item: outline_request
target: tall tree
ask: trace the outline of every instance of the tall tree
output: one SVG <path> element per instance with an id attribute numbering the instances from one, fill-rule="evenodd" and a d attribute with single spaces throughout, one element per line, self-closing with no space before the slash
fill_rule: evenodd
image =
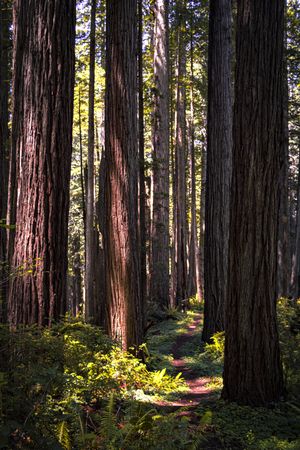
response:
<path id="1" fill-rule="evenodd" d="M 143 78 L 143 19 L 143 0 L 139 0 L 138 3 L 138 93 L 139 91 L 138 100 L 138 112 L 139 154 L 139 226 L 140 232 L 141 260 L 141 289 L 143 312 L 147 296 L 147 253 L 146 248 L 147 244 L 146 227 L 146 197 L 145 174 L 145 155 L 144 122 L 144 96 L 143 89 L 144 85 Z M 143 313 L 143 319 L 144 317 L 144 311 Z"/>
<path id="2" fill-rule="evenodd" d="M 195 132 L 194 95 L 194 37 L 193 14 L 191 11 L 190 28 L 190 63 L 191 67 L 190 90 L 190 109 L 189 134 L 190 171 L 191 195 L 191 220 L 190 229 L 189 252 L 189 266 L 188 289 L 188 297 L 193 296 L 197 293 L 199 301 L 202 297 L 200 276 L 200 264 L 198 243 L 197 236 L 196 198 L 196 167 L 195 144 Z"/>
<path id="3" fill-rule="evenodd" d="M 297 202 L 296 221 L 295 252 L 293 256 L 292 264 L 291 277 L 291 295 L 295 298 L 300 298 L 300 151 L 299 153 L 298 175 L 297 192 Z"/>
<path id="4" fill-rule="evenodd" d="M 9 144 L 9 130 L 8 126 L 9 118 L 8 104 L 9 98 L 9 80 L 10 76 L 9 65 L 10 41 L 9 31 L 11 20 L 11 8 L 10 1 L 6 0 L 1 2 L 0 7 L 0 320 L 4 318 L 6 306 L 6 282 L 7 276 L 6 268 L 7 264 L 6 247 L 6 230 L 5 226 L 6 220 L 7 198 L 8 176 Z"/>
<path id="5" fill-rule="evenodd" d="M 283 93 L 283 45 L 284 23 L 284 0 L 273 1 L 269 0 L 242 0 L 238 2 L 237 25 L 234 123 L 233 146 L 233 173 L 230 209 L 229 264 L 226 316 L 226 330 L 223 398 L 243 404 L 256 405 L 263 405 L 279 400 L 283 392 L 283 382 L 276 319 L 276 289 L 280 167 L 282 147 Z"/>
<path id="6" fill-rule="evenodd" d="M 137 87 L 136 65 L 137 43 L 137 0 L 122 1 L 112 0 L 107 3 L 107 35 L 106 89 L 105 130 L 106 183 L 105 190 L 105 250 L 106 292 L 108 307 L 108 327 L 110 335 L 121 342 L 124 349 L 141 344 L 142 338 L 141 299 L 140 256 L 138 224 L 138 187 L 139 165 L 137 139 L 137 103 L 136 99 Z"/>
<path id="7" fill-rule="evenodd" d="M 209 27 L 208 72 L 208 107 L 207 130 L 207 161 L 206 184 L 205 229 L 204 254 L 204 292 L 205 296 L 204 309 L 204 324 L 202 337 L 204 341 L 208 342 L 214 333 L 224 329 L 224 312 L 227 282 L 229 223 L 229 203 L 231 168 L 232 138 L 231 53 L 231 0 L 212 0 L 210 4 Z"/>
<path id="8" fill-rule="evenodd" d="M 156 0 L 154 4 L 154 14 L 155 18 L 154 29 L 154 98 L 153 124 L 152 137 L 153 160 L 152 193 L 151 268 L 151 275 L 150 296 L 151 300 L 161 308 L 169 306 L 169 87 L 168 64 L 168 0 Z"/>
<path id="9" fill-rule="evenodd" d="M 74 79 L 75 0 L 55 0 L 46 3 L 40 0 L 15 0 L 14 5 L 14 56 L 13 101 L 12 135 L 13 147 L 17 160 L 17 192 L 16 231 L 12 263 L 14 274 L 11 280 L 9 296 L 9 320 L 11 324 L 26 323 L 50 324 L 66 311 L 67 229 L 72 136 L 73 87 Z"/>
<path id="10" fill-rule="evenodd" d="M 187 294 L 187 219 L 186 192 L 186 158 L 187 150 L 186 127 L 186 65 L 186 0 L 177 0 L 176 5 L 177 37 L 177 72 L 176 76 L 177 80 L 176 92 L 175 131 L 175 151 L 174 196 L 175 203 L 174 206 L 174 230 L 175 262 L 175 269 L 173 275 L 173 287 L 175 298 L 175 304 L 178 305 L 180 301 L 186 298 Z"/>
<path id="11" fill-rule="evenodd" d="M 277 286 L 278 290 L 277 295 L 278 297 L 282 296 L 286 297 L 290 294 L 291 266 L 290 228 L 290 215 L 289 192 L 289 116 L 288 118 L 289 106 L 288 77 L 287 68 L 287 18 L 285 21 L 285 37 L 283 73 L 283 81 L 284 85 L 283 98 L 283 119 L 282 124 L 283 128 L 282 151 L 282 159 L 280 181 L 280 204 L 279 221 L 278 244 L 278 267 Z"/>
<path id="12" fill-rule="evenodd" d="M 95 318 L 96 309 L 95 288 L 95 256 L 96 248 L 95 250 L 96 238 L 94 225 L 95 223 L 95 209 L 94 186 L 94 159 L 95 145 L 94 108 L 95 86 L 95 63 L 96 41 L 95 37 L 96 27 L 96 0 L 91 0 L 90 46 L 89 77 L 89 97 L 88 128 L 88 154 L 87 177 L 87 191 L 86 214 L 86 225 L 85 276 L 85 315 L 87 320 Z"/>

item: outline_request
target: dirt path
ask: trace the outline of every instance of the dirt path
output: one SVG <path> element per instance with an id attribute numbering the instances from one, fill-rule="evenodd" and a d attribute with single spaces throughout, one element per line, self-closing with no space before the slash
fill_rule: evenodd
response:
<path id="1" fill-rule="evenodd" d="M 205 386 L 211 381 L 210 378 L 199 377 L 188 367 L 184 357 L 181 356 L 181 349 L 199 329 L 202 318 L 201 314 L 197 314 L 194 321 L 188 328 L 186 333 L 178 336 L 172 348 L 172 353 L 174 358 L 172 362 L 173 367 L 175 367 L 177 371 L 182 373 L 182 377 L 185 379 L 189 389 L 181 398 L 174 401 L 166 401 L 161 403 L 161 405 L 179 407 L 194 407 L 204 400 L 208 400 L 212 390 Z"/>

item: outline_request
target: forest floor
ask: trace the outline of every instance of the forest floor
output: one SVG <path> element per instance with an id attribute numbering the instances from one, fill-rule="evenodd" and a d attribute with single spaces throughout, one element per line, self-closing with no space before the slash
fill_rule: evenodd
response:
<path id="1" fill-rule="evenodd" d="M 156 400 L 152 399 L 151 403 L 165 416 L 173 417 L 173 421 L 185 419 L 188 425 L 188 434 L 193 446 L 182 447 L 210 450 L 225 449 L 283 449 L 300 450 L 299 431 L 299 412 L 288 402 L 272 409 L 262 408 L 253 408 L 226 403 L 220 399 L 222 384 L 224 337 L 222 333 L 216 336 L 213 344 L 206 346 L 201 339 L 203 320 L 203 312 L 200 307 L 186 312 L 172 315 L 166 320 L 156 325 L 149 330 L 147 344 L 150 355 L 150 365 L 157 370 L 165 370 L 174 376 L 179 375 L 186 382 L 186 389 L 164 395 Z"/>
<path id="2" fill-rule="evenodd" d="M 282 355 L 289 394 L 286 401 L 268 408 L 253 408 L 225 402 L 221 399 L 224 341 L 224 333 L 214 335 L 212 344 L 206 346 L 201 340 L 203 317 L 202 306 L 191 300 L 191 309 L 183 313 L 176 310 L 166 310 L 148 330 L 146 341 L 143 345 L 145 364 L 116 345 L 99 328 L 85 323 L 79 318 L 66 317 L 65 321 L 44 329 L 34 327 L 22 328 L 12 332 L 5 326 L 0 327 L 0 449 L 87 450 L 93 449 L 114 450 L 276 450 L 300 450 L 300 411 L 299 407 L 300 393 L 300 335 L 297 331 L 300 317 L 300 303 L 291 307 L 286 299 L 279 303 L 278 314 Z"/>
<path id="3" fill-rule="evenodd" d="M 174 368 L 176 373 L 180 373 L 182 377 L 186 382 L 188 388 L 186 393 L 182 393 L 180 397 L 175 400 L 163 401 L 159 403 L 162 405 L 167 405 L 177 407 L 187 407 L 192 408 L 200 404 L 200 402 L 209 400 L 212 396 L 213 392 L 212 388 L 207 386 L 212 381 L 210 377 L 199 376 L 198 371 L 191 367 L 186 359 L 185 349 L 187 344 L 189 344 L 194 338 L 194 341 L 198 340 L 201 329 L 201 326 L 203 318 L 202 314 L 196 313 L 191 322 L 187 324 L 186 332 L 179 334 L 176 338 L 171 350 L 173 357 L 171 364 Z"/>

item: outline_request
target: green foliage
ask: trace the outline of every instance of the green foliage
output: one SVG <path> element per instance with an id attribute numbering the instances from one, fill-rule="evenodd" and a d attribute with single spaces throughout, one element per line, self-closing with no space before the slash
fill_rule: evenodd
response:
<path id="1" fill-rule="evenodd" d="M 277 312 L 281 350 L 281 354 L 284 370 L 285 379 L 288 391 L 291 397 L 295 397 L 300 401 L 300 375 L 299 371 L 300 363 L 300 300 L 295 301 L 281 298 L 279 301 L 277 307 Z"/>
<path id="2" fill-rule="evenodd" d="M 185 382 L 180 376 L 172 377 L 164 370 L 150 372 L 147 367 L 131 354 L 124 352 L 106 337 L 100 329 L 68 317 L 64 323 L 55 325 L 50 329 L 40 329 L 36 327 L 20 328 L 15 332 L 10 332 L 6 326 L 0 327 L 1 366 L 3 370 L 0 374 L 0 440 L 3 444 L 2 448 L 9 448 L 15 444 L 24 448 L 63 449 L 74 448 L 92 448 L 96 441 L 103 438 L 107 432 L 108 441 L 113 442 L 112 433 L 116 435 L 116 447 L 106 448 L 117 448 L 118 439 L 121 439 L 116 417 L 114 417 L 114 401 L 129 402 L 139 399 L 146 401 L 157 396 L 171 392 L 185 389 Z"/>
<path id="3" fill-rule="evenodd" d="M 205 349 L 205 351 L 209 354 L 210 354 L 213 359 L 223 359 L 224 354 L 225 342 L 225 333 L 223 332 L 216 332 L 212 337 L 212 343 L 210 344 L 206 344 Z"/>
<path id="4" fill-rule="evenodd" d="M 171 315 L 167 321 L 158 323 L 149 330 L 147 344 L 142 345 L 146 359 L 146 365 L 129 353 L 124 352 L 117 346 L 98 328 L 68 317 L 62 324 L 54 325 L 52 329 L 40 329 L 36 327 L 20 328 L 12 334 L 5 325 L 0 327 L 0 361 L 2 370 L 0 374 L 0 448 L 9 449 L 14 448 L 56 450 L 68 449 L 141 450 L 198 449 L 219 448 L 229 449 L 294 450 L 300 448 L 299 439 L 298 374 L 299 303 L 281 299 L 278 306 L 279 329 L 285 373 L 289 389 L 289 401 L 273 409 L 243 407 L 218 401 L 214 393 L 219 393 L 222 386 L 221 378 L 224 343 L 224 333 L 217 333 L 209 345 L 201 344 L 201 326 L 181 346 L 181 354 L 194 376 L 207 378 L 205 386 L 212 390 L 208 401 L 204 400 L 192 412 L 196 420 L 191 423 L 191 409 L 159 406 L 177 399 L 187 389 L 182 375 L 173 368 L 173 377 L 170 371 L 175 345 L 179 336 L 186 336 L 188 328 L 200 314 L 190 311 L 186 314 L 179 313 L 177 321 Z"/>
<path id="5" fill-rule="evenodd" d="M 295 449 L 299 448 L 299 415 L 296 417 L 287 405 L 282 405 L 277 408 L 272 410 L 264 408 L 253 408 L 245 406 L 240 406 L 236 404 L 228 404 L 219 400 L 212 410 L 206 410 L 201 407 L 197 410 L 201 418 L 198 430 L 202 437 L 200 440 L 199 449 L 209 448 L 212 443 L 216 444 L 213 448 L 258 450 L 259 449 Z"/>
<path id="6" fill-rule="evenodd" d="M 64 449 L 69 450 L 71 450 L 71 444 L 69 432 L 68 425 L 66 421 L 61 421 L 57 426 L 56 433 L 57 431 L 57 437 L 58 441 Z"/>

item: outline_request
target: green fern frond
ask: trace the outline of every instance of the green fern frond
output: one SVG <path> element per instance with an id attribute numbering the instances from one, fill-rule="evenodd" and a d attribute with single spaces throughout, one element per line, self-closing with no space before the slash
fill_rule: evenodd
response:
<path id="1" fill-rule="evenodd" d="M 68 425 L 66 421 L 61 421 L 57 426 L 56 430 L 57 436 L 56 436 L 59 442 L 65 450 L 71 450 L 72 446 L 71 447 L 71 442 L 69 432 Z"/>

